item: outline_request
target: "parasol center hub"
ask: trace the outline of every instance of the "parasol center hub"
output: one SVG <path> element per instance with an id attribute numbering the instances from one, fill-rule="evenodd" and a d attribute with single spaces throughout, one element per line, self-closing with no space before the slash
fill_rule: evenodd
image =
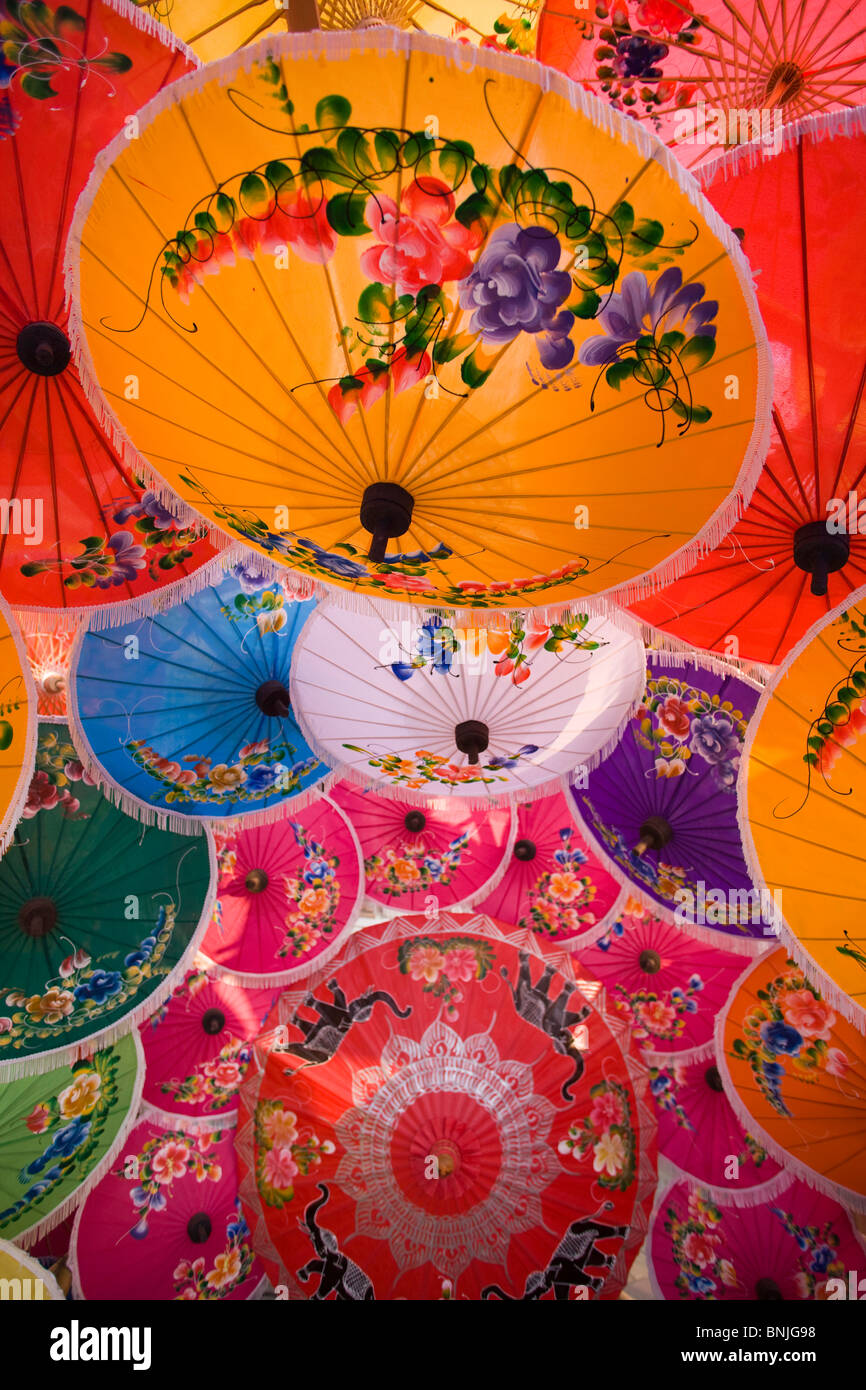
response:
<path id="1" fill-rule="evenodd" d="M 65 370 L 71 360 L 71 345 L 64 331 L 52 322 L 36 321 L 23 326 L 16 338 L 16 351 L 21 364 L 33 374 L 46 377 L 58 375 Z"/>
<path id="2" fill-rule="evenodd" d="M 707 1085 L 713 1092 L 722 1093 L 724 1089 L 722 1078 L 718 1066 L 712 1065 L 705 1071 L 704 1078 Z"/>
<path id="3" fill-rule="evenodd" d="M 850 541 L 847 532 L 834 533 L 827 530 L 827 521 L 812 521 L 798 528 L 794 535 L 793 548 L 793 559 L 798 568 L 811 576 L 811 592 L 814 596 L 823 597 L 827 595 L 827 576 L 841 569 L 847 563 L 850 553 Z"/>
<path id="4" fill-rule="evenodd" d="M 403 536 L 410 527 L 414 505 L 414 497 L 407 491 L 396 483 L 379 482 L 369 485 L 363 495 L 360 511 L 360 523 L 372 536 L 368 557 L 371 562 L 384 563 L 388 541 Z"/>
<path id="5" fill-rule="evenodd" d="M 407 813 L 404 819 L 404 826 L 407 831 L 414 834 L 418 834 L 424 830 L 426 823 L 426 817 L 422 811 L 414 810 Z"/>
<path id="6" fill-rule="evenodd" d="M 781 107 L 786 105 L 799 95 L 805 84 L 805 75 L 802 70 L 795 62 L 783 61 L 776 64 L 768 76 L 765 89 L 765 101 L 767 105 Z"/>
<path id="7" fill-rule="evenodd" d="M 777 1282 L 771 1278 L 760 1278 L 755 1285 L 755 1295 L 757 1300 L 764 1301 L 785 1301 L 782 1293 Z"/>
<path id="8" fill-rule="evenodd" d="M 224 1029 L 226 1020 L 223 1012 L 215 1006 L 206 1010 L 202 1018 L 202 1027 L 204 1032 L 210 1036 L 214 1036 L 220 1033 Z"/>
<path id="9" fill-rule="evenodd" d="M 58 918 L 57 908 L 53 900 L 46 897 L 36 897 L 25 902 L 20 908 L 18 914 L 18 922 L 23 935 L 36 939 L 48 936 L 55 928 Z"/>
<path id="10" fill-rule="evenodd" d="M 469 720 L 456 725 L 454 732 L 455 744 L 458 750 L 466 756 L 470 765 L 479 765 L 479 755 L 487 749 L 489 741 L 489 730 L 487 725 L 480 721 Z"/>
<path id="11" fill-rule="evenodd" d="M 249 871 L 245 878 L 245 887 L 248 892 L 253 893 L 261 893 L 267 888 L 269 881 L 268 874 L 262 869 L 256 868 Z"/>
<path id="12" fill-rule="evenodd" d="M 451 1140 L 442 1139 L 435 1142 L 431 1147 L 429 1157 L 436 1160 L 435 1172 L 438 1180 L 451 1176 L 459 1171 L 461 1164 L 461 1155 L 459 1147 Z"/>
<path id="13" fill-rule="evenodd" d="M 259 686 L 255 693 L 255 700 L 259 710 L 269 718 L 286 719 L 290 713 L 289 693 L 283 683 L 276 679 L 271 679 Z"/>
<path id="14" fill-rule="evenodd" d="M 191 1217 L 187 1224 L 187 1234 L 191 1242 L 195 1244 L 205 1244 L 209 1239 L 212 1232 L 212 1224 L 210 1216 L 204 1212 L 198 1212 Z"/>
<path id="15" fill-rule="evenodd" d="M 646 949 L 641 952 L 639 958 L 639 967 L 644 973 L 651 974 L 659 973 L 661 969 L 661 958 L 658 952 L 650 949 Z"/>
<path id="16" fill-rule="evenodd" d="M 673 830 L 669 822 L 662 816 L 652 815 L 640 826 L 640 838 L 635 848 L 637 854 L 642 855 L 648 850 L 658 852 L 668 844 L 673 837 Z"/>
<path id="17" fill-rule="evenodd" d="M 535 858 L 537 853 L 537 849 L 535 843 L 529 839 L 520 839 L 515 843 L 513 852 L 514 858 L 521 862 L 529 862 Z"/>

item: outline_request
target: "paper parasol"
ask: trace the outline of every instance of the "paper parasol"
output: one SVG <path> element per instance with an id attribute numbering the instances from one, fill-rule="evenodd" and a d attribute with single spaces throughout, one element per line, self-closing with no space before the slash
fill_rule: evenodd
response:
<path id="1" fill-rule="evenodd" d="M 263 1280 L 262 1270 L 254 1256 L 237 1195 L 237 1168 L 230 1130 L 165 1128 L 146 1114 L 127 1139 L 124 1154 L 77 1212 L 69 1258 L 75 1298 L 125 1300 L 242 1300 L 255 1296 Z"/>
<path id="2" fill-rule="evenodd" d="M 62 1221 L 113 1162 L 134 1121 L 139 1102 L 143 1077 L 143 1059 L 137 1033 L 95 1052 L 93 1056 L 56 1067 L 49 1072 L 4 1082 L 0 1089 L 0 1236 L 33 1243 L 45 1232 Z"/>
<path id="3" fill-rule="evenodd" d="M 300 639 L 292 672 L 292 699 L 311 747 L 349 778 L 411 801 L 455 799 L 472 808 L 498 801 L 530 799 L 580 775 L 612 745 L 643 692 L 645 654 L 635 624 L 599 618 L 575 619 L 556 651 L 539 643 L 529 656 L 531 632 L 522 638 L 523 662 L 505 666 L 490 648 L 486 629 L 453 630 L 436 617 L 418 626 L 399 622 L 385 604 L 375 603 L 369 616 L 351 615 L 343 608 L 319 606 Z"/>
<path id="4" fill-rule="evenodd" d="M 86 765 L 119 796 L 129 813 L 183 830 L 194 820 L 244 818 L 249 824 L 282 816 L 290 803 L 297 809 L 327 773 L 301 735 L 288 695 L 289 674 L 299 633 L 316 605 L 287 598 L 279 584 L 268 587 L 259 575 L 250 580 L 232 575 L 163 613 L 104 632 L 87 632 L 78 639 L 73 658 L 70 699 L 73 727 Z"/>
<path id="5" fill-rule="evenodd" d="M 727 934 L 764 940 L 775 924 L 774 913 L 766 914 L 747 872 L 737 819 L 736 780 L 748 728 L 761 689 L 721 663 L 700 662 L 669 653 L 650 652 L 643 701 L 612 752 L 589 777 L 585 789 L 571 789 L 587 831 L 621 876 L 710 940 Z"/>
<path id="6" fill-rule="evenodd" d="M 241 1092 L 238 1143 L 242 1195 L 256 1246 L 273 1280 L 293 1296 L 313 1299 L 590 1298 L 602 1289 L 639 1203 L 653 1187 L 652 1127 L 645 1129 L 644 1073 L 628 1052 L 628 1034 L 585 1000 L 567 956 L 543 959 L 484 916 L 442 914 L 432 923 L 415 916 L 355 934 L 330 980 L 308 994 L 286 991 L 268 1021 Z"/>
<path id="7" fill-rule="evenodd" d="M 603 0 L 584 9 L 565 0 L 546 0 L 538 26 L 537 55 L 617 109 L 624 110 L 657 132 L 689 168 L 725 145 L 763 138 L 768 147 L 781 138 L 783 123 L 830 111 L 838 123 L 848 115 L 866 81 L 866 57 L 860 8 L 846 0 L 798 0 L 795 5 L 746 0 Z"/>
<path id="8" fill-rule="evenodd" d="M 761 1189 L 782 1170 L 749 1130 L 743 1128 L 725 1094 L 712 1043 L 702 1054 L 692 1055 L 687 1061 L 658 1059 L 650 1068 L 650 1091 L 654 1099 L 658 1124 L 659 1154 L 685 1179 L 701 1184 L 718 1199 L 738 1205 L 753 1205 L 762 1201 Z"/>
<path id="9" fill-rule="evenodd" d="M 507 808 L 492 807 L 484 812 L 468 810 L 458 802 L 433 806 L 427 809 L 409 808 L 405 804 L 343 782 L 333 787 L 331 796 L 345 812 L 359 840 L 365 871 L 365 893 L 376 903 L 407 912 L 450 910 L 477 904 L 500 878 L 510 860 L 515 831 L 514 813 Z"/>
<path id="10" fill-rule="evenodd" d="M 533 934 L 540 945 L 548 944 L 559 949 L 576 949 L 584 935 L 600 926 L 624 895 L 619 882 L 610 875 L 587 844 L 574 822 L 572 804 L 561 791 L 515 808 L 516 831 L 507 866 L 496 888 L 476 902 L 477 909 L 503 922 L 513 924 Z"/>
<path id="11" fill-rule="evenodd" d="M 61 629 L 57 631 L 27 632 L 24 637 L 28 659 L 36 690 L 36 707 L 39 718 L 67 720 L 66 696 L 73 636 L 71 632 Z"/>
<path id="12" fill-rule="evenodd" d="M 781 937 L 812 976 L 828 1003 L 866 1032 L 866 927 L 864 921 L 866 866 L 863 856 L 862 810 L 866 802 L 863 731 L 866 727 L 866 591 L 862 590 L 810 630 L 779 669 L 756 710 L 740 771 L 739 795 L 744 843 L 755 881 L 778 902 Z"/>
<path id="13" fill-rule="evenodd" d="M 458 37 L 460 42 L 495 46 L 503 50 L 528 54 L 534 50 L 537 3 L 525 4 L 517 0 L 462 0 L 454 11 L 439 3 L 428 4 L 423 0 L 317 0 L 276 3 L 272 0 L 250 0 L 238 7 L 234 0 L 140 0 L 143 7 L 185 39 L 206 62 L 221 58 L 269 33 L 280 34 L 319 26 L 324 29 L 350 29 L 376 23 Z"/>
<path id="14" fill-rule="evenodd" d="M 741 942 L 721 937 L 714 944 L 692 936 L 690 928 L 678 926 L 638 899 L 630 897 L 612 925 L 577 947 L 581 969 L 604 985 L 609 999 L 631 1022 L 635 1043 L 651 1055 L 679 1058 L 713 1042 L 715 1020 L 746 963 Z"/>
<path id="15" fill-rule="evenodd" d="M 71 625 L 97 610 L 103 623 L 145 609 L 204 580 L 203 565 L 218 566 L 214 545 L 202 536 L 207 528 L 178 518 L 189 511 L 165 495 L 160 501 L 110 444 L 90 406 L 71 356 L 61 260 L 73 210 L 98 152 L 114 137 L 133 138 L 139 108 L 198 62 L 175 37 L 124 0 L 73 0 L 71 4 L 5 2 L 0 14 L 0 184 L 5 190 L 0 268 L 0 349 L 4 365 L 0 392 L 0 491 L 4 508 L 0 550 L 4 595 L 32 626 Z M 121 389 L 135 391 L 136 363 L 129 361 Z"/>
<path id="16" fill-rule="evenodd" d="M 290 820 L 242 831 L 230 837 L 220 837 L 219 882 L 212 920 L 202 944 L 203 955 L 241 983 L 251 986 L 281 985 L 319 968 L 340 949 L 363 900 L 363 867 L 357 837 L 343 812 L 327 798 L 319 798 Z"/>
<path id="17" fill-rule="evenodd" d="M 27 797 L 36 737 L 37 694 L 24 642 L 13 617 L 4 600 L 0 596 L 0 855 L 8 843 L 15 825 L 21 815 Z"/>
<path id="18" fill-rule="evenodd" d="M 0 1284 L 4 1298 L 37 1300 L 42 1301 L 62 1301 L 65 1297 L 53 1274 L 38 1261 L 10 1242 L 0 1239 Z"/>
<path id="19" fill-rule="evenodd" d="M 166 996 L 206 927 L 216 886 L 213 846 L 208 835 L 186 836 L 141 825 L 114 806 L 88 781 L 63 724 L 41 724 L 34 774 L 24 815 L 0 864 L 0 1078 L 49 1069 L 127 1031 Z"/>
<path id="20" fill-rule="evenodd" d="M 679 1181 L 658 1196 L 647 1262 L 656 1297 L 667 1300 L 688 1299 L 696 1301 L 792 1301 L 821 1299 L 829 1278 L 847 1280 L 847 1272 L 862 1267 L 865 1251 L 844 1209 L 835 1202 L 801 1182 L 776 1179 L 767 1190 L 766 1200 L 759 1206 L 744 1208 L 706 1198 L 698 1187 Z"/>
<path id="21" fill-rule="evenodd" d="M 635 124 L 599 108 L 560 76 L 525 59 L 386 28 L 351 34 L 310 33 L 273 38 L 186 79 L 139 114 L 141 139 L 117 141 L 105 151 L 79 204 L 67 258 L 80 357 L 97 409 L 136 466 L 157 475 L 216 526 L 334 591 L 352 609 L 363 594 L 459 610 L 566 605 L 622 585 L 624 597 L 644 592 L 649 571 L 662 583 L 726 532 L 755 483 L 769 428 L 768 354 L 740 244 L 671 156 Z M 134 358 L 140 398 L 128 401 L 120 388 Z"/>
<path id="22" fill-rule="evenodd" d="M 727 1094 L 741 1121 L 788 1171 L 830 1193 L 849 1206 L 866 1212 L 866 1040 L 850 1023 L 839 1017 L 782 947 L 756 962 L 731 993 L 730 1002 L 717 1021 L 717 1055 Z"/>
<path id="23" fill-rule="evenodd" d="M 804 635 L 809 626 L 866 581 L 866 505 L 861 505 L 864 419 L 862 367 L 866 344 L 863 320 L 850 315 L 850 304 L 866 302 L 866 275 L 850 205 L 850 189 L 861 187 L 866 173 L 866 112 L 861 106 L 844 121 L 832 114 L 785 129 L 784 149 L 777 153 L 754 145 L 734 152 L 707 170 L 705 186 L 709 199 L 729 224 L 744 230 L 743 247 L 755 268 L 758 299 L 771 342 L 776 376 L 770 451 L 754 495 L 742 518 L 717 548 L 669 586 L 635 606 L 639 616 L 681 640 L 762 663 L 778 663 Z M 831 287 L 839 265 L 846 267 L 844 296 Z"/>
<path id="24" fill-rule="evenodd" d="M 189 971 L 167 1001 L 139 1026 L 146 1065 L 143 1099 L 151 1112 L 159 1111 L 168 1127 L 179 1121 L 187 1126 L 190 1120 L 199 1121 L 211 1128 L 233 1122 L 237 1109 L 236 1093 L 248 1065 L 252 1044 L 276 998 L 274 990 L 245 988 L 221 978 L 215 970 L 198 968 Z"/>

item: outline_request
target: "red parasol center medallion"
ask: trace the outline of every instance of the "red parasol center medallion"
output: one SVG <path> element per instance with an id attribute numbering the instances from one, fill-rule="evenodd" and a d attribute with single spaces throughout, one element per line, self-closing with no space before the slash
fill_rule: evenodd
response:
<path id="1" fill-rule="evenodd" d="M 397 1120 L 391 1143 L 391 1161 L 398 1184 L 408 1200 L 428 1212 L 440 1215 L 457 1215 L 486 1200 L 495 1185 L 502 1164 L 502 1146 L 497 1115 L 473 1097 L 461 1092 L 438 1091 L 414 1097 Z"/>

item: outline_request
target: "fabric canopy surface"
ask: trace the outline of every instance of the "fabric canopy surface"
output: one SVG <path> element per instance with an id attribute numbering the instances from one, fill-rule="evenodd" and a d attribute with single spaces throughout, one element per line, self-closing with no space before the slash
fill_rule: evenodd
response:
<path id="1" fill-rule="evenodd" d="M 676 163 L 636 126 L 583 101 L 577 88 L 528 60 L 376 27 L 356 34 L 301 34 L 271 40 L 179 83 L 140 113 L 141 140 L 116 142 L 102 155 L 78 208 L 67 260 L 84 371 L 98 410 L 137 466 L 151 469 L 218 527 L 346 596 L 369 594 L 455 609 L 563 605 L 618 586 L 641 593 L 648 570 L 663 579 L 723 534 L 754 485 L 769 427 L 768 351 L 739 243 Z M 120 387 L 134 356 L 140 396 L 128 400 Z"/>

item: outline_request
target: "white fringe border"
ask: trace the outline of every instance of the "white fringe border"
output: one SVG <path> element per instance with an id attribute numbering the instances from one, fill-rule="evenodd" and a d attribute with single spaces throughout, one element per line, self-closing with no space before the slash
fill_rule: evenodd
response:
<path id="1" fill-rule="evenodd" d="M 420 32 L 407 33 L 379 26 L 347 32 L 318 31 L 270 37 L 185 76 L 156 95 L 138 114 L 142 134 L 168 108 L 212 85 L 227 86 L 272 55 L 294 62 L 322 59 L 334 64 L 360 54 L 433 53 L 464 73 L 476 69 L 508 76 L 560 96 L 599 130 L 636 149 L 642 159 L 657 162 L 691 203 L 729 257 L 737 276 L 756 346 L 757 382 L 754 428 L 732 491 L 691 540 L 639 577 L 587 596 L 552 603 L 532 610 L 545 621 L 586 609 L 602 614 L 664 588 L 715 547 L 739 519 L 758 482 L 769 445 L 773 386 L 770 348 L 760 316 L 749 263 L 736 236 L 704 196 L 698 182 L 676 157 L 638 122 L 629 119 L 552 68 L 528 58 L 458 44 Z M 124 462 L 148 480 L 162 500 L 176 503 L 176 495 L 136 448 L 101 391 L 89 348 L 80 308 L 80 258 L 82 237 L 91 208 L 110 164 L 129 146 L 122 133 L 98 156 L 89 179 L 78 200 L 71 223 L 64 264 L 70 338 L 79 375 L 96 417 Z M 369 611 L 354 591 L 315 582 L 314 596 L 328 597 L 355 612 Z M 481 626 L 514 609 L 482 610 L 449 609 L 462 626 Z M 394 603 L 399 617 L 416 618 L 419 605 Z M 294 581 L 309 585 L 306 575 Z"/>
<path id="2" fill-rule="evenodd" d="M 738 823 L 747 867 L 755 887 L 764 891 L 768 889 L 751 831 L 748 796 L 748 773 L 752 749 L 765 712 L 795 663 L 820 632 L 834 622 L 842 613 L 866 600 L 866 584 L 815 622 L 788 654 L 760 699 L 748 727 L 742 754 L 737 786 Z M 866 1035 L 866 1008 L 856 1003 L 827 973 L 801 943 L 781 912 L 776 912 L 780 943 L 785 945 L 811 982 L 819 989 L 823 997 L 857 1029 Z"/>
<path id="3" fill-rule="evenodd" d="M 719 179 L 735 178 L 743 164 L 750 170 L 805 141 L 814 144 L 839 137 L 848 138 L 866 134 L 866 105 L 857 105 L 852 107 L 810 116 L 782 126 L 781 140 L 777 142 L 775 131 L 772 144 L 764 144 L 762 138 L 741 144 L 698 166 L 695 175 L 697 182 L 705 190 Z"/>

